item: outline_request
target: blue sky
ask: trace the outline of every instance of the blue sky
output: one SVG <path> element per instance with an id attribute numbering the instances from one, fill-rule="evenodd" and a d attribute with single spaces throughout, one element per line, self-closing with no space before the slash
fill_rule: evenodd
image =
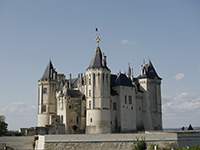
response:
<path id="1" fill-rule="evenodd" d="M 29 127 L 37 125 L 37 81 L 41 78 L 50 57 L 56 70 L 60 73 L 64 73 L 68 77 L 71 72 L 73 77 L 77 77 L 77 74 L 85 71 L 89 64 L 96 46 L 95 38 L 96 38 L 95 27 L 99 28 L 101 41 L 100 46 L 102 51 L 107 55 L 108 65 L 112 73 L 123 72 L 127 69 L 129 61 L 133 68 L 135 78 L 140 74 L 140 66 L 143 62 L 143 58 L 147 62 L 149 57 L 150 58 L 159 75 L 163 78 L 162 83 L 163 117 L 163 127 L 167 128 L 187 126 L 191 123 L 194 126 L 200 126 L 200 92 L 199 87 L 200 65 L 199 61 L 200 51 L 200 0 L 170 0 L 166 1 L 158 0 L 131 0 L 121 1 L 117 0 L 101 1 L 90 0 L 80 1 L 69 1 L 61 0 L 57 1 L 49 0 L 37 0 L 31 1 L 23 0 L 19 1 L 9 0 L 0 0 L 0 66 L 1 70 L 0 81 L 1 84 L 0 89 L 0 114 L 5 115 L 10 129 L 16 130 L 21 127 Z"/>

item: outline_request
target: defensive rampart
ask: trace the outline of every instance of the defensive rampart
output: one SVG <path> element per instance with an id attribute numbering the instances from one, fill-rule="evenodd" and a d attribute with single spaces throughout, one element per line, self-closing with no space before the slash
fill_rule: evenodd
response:
<path id="1" fill-rule="evenodd" d="M 77 135 L 51 135 L 39 136 L 39 140 L 36 142 L 37 150 L 42 149 L 49 150 L 53 149 L 56 150 L 60 149 L 75 150 L 105 150 L 132 150 L 135 142 L 139 139 L 145 138 L 145 139 L 148 144 L 148 145 L 155 144 L 160 146 L 161 147 L 178 147 L 177 137 L 177 133 L 139 133 L 137 134 L 95 134 L 83 135 L 85 134 Z"/>

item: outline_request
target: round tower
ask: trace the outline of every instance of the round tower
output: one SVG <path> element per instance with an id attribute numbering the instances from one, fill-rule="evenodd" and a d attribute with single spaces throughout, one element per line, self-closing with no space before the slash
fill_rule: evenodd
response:
<path id="1" fill-rule="evenodd" d="M 86 118 L 87 116 L 86 123 L 86 133 L 110 133 L 111 131 L 111 124 L 110 126 L 111 121 L 110 100 L 110 70 L 107 66 L 106 61 L 106 57 L 101 51 L 99 45 L 99 40 L 100 42 L 98 31 L 97 29 L 97 39 L 96 37 L 97 45 L 93 57 L 90 64 L 85 73 L 86 79 L 86 105 L 87 111 Z"/>
<path id="2" fill-rule="evenodd" d="M 50 60 L 49 62 L 42 77 L 38 82 L 38 126 L 43 126 L 51 124 L 51 116 L 55 115 L 56 113 L 56 97 L 55 93 L 57 84 L 57 79 L 56 81 L 57 76 L 57 72 L 55 71 L 51 62 Z"/>

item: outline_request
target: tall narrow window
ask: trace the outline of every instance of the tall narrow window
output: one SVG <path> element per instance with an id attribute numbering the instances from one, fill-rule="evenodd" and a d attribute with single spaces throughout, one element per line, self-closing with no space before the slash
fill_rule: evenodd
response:
<path id="1" fill-rule="evenodd" d="M 93 72 L 93 85 L 95 85 L 95 74 Z"/>
<path id="2" fill-rule="evenodd" d="M 46 105 L 42 105 L 42 112 L 46 112 Z"/>
<path id="3" fill-rule="evenodd" d="M 91 101 L 89 101 L 89 107 L 91 110 Z"/>
<path id="4" fill-rule="evenodd" d="M 91 97 L 91 90 L 89 90 L 89 97 Z"/>
<path id="5" fill-rule="evenodd" d="M 89 85 L 91 85 L 91 74 L 89 74 Z"/>
<path id="6" fill-rule="evenodd" d="M 125 94 L 125 104 L 127 104 L 127 96 Z"/>
<path id="7" fill-rule="evenodd" d="M 91 85 L 91 78 L 89 78 L 89 85 Z"/>
<path id="8" fill-rule="evenodd" d="M 78 124 L 79 119 L 78 115 L 76 119 L 76 124 Z"/>
<path id="9" fill-rule="evenodd" d="M 129 96 L 129 104 L 132 104 L 132 98 L 133 97 Z"/>
<path id="10" fill-rule="evenodd" d="M 43 94 L 47 94 L 47 88 L 43 88 Z"/>
<path id="11" fill-rule="evenodd" d="M 98 73 L 98 83 L 100 86 L 100 73 Z"/>
<path id="12" fill-rule="evenodd" d="M 113 110 L 117 110 L 116 103 L 117 102 L 113 102 Z"/>

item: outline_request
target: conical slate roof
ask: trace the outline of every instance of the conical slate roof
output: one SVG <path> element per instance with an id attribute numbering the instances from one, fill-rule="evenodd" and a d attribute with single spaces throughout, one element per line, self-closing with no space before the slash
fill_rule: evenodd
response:
<path id="1" fill-rule="evenodd" d="M 156 71 L 153 66 L 152 62 L 149 60 L 148 64 L 146 64 L 143 68 L 142 72 L 144 73 L 137 78 L 147 78 L 154 79 L 158 79 L 162 80 L 162 78 L 160 78 L 156 72 Z"/>
<path id="2" fill-rule="evenodd" d="M 93 57 L 89 66 L 87 69 L 96 68 L 104 68 L 108 69 L 107 65 L 102 63 L 104 62 L 101 60 L 103 60 L 102 55 L 102 53 L 99 46 L 97 46 L 94 53 Z"/>
<path id="3" fill-rule="evenodd" d="M 40 79 L 53 79 L 53 74 L 55 71 L 52 64 L 51 60 L 50 60 L 46 68 L 44 73 L 43 74 L 42 78 Z"/>

